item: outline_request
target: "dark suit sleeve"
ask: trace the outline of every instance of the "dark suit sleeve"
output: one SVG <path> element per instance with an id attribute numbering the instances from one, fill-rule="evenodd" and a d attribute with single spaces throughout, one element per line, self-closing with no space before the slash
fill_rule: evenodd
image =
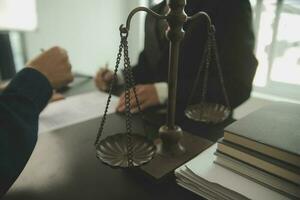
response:
<path id="1" fill-rule="evenodd" d="M 151 70 L 145 54 L 145 50 L 144 50 L 139 54 L 138 64 L 132 68 L 133 75 L 135 79 L 136 84 L 141 84 L 152 83 L 154 80 L 153 76 L 153 71 Z"/>
<path id="2" fill-rule="evenodd" d="M 238 106 L 250 97 L 250 95 L 252 88 L 252 84 L 258 62 L 253 54 L 255 42 L 252 26 L 252 15 L 250 1 L 240 0 L 232 0 L 223 5 L 219 5 L 218 10 L 221 15 L 216 23 L 217 31 L 216 35 L 217 37 L 217 41 L 219 45 L 220 59 L 222 66 L 226 87 L 231 105 L 234 108 Z"/>
<path id="3" fill-rule="evenodd" d="M 161 54 L 159 47 L 160 44 L 158 43 L 157 38 L 157 21 L 159 21 L 152 16 L 148 14 L 146 15 L 145 24 L 145 31 L 144 50 L 140 53 L 137 65 L 132 68 L 133 73 L 135 80 L 137 84 L 142 84 L 153 83 L 159 81 L 157 78 L 157 68 L 161 65 L 159 62 Z M 151 8 L 155 12 L 159 13 L 162 6 L 162 3 Z"/>
<path id="4" fill-rule="evenodd" d="M 207 11 L 211 17 L 216 28 L 216 37 L 219 51 L 219 55 L 226 89 L 231 107 L 235 108 L 249 98 L 252 88 L 252 82 L 256 71 L 257 61 L 253 53 L 254 47 L 254 37 L 252 27 L 252 16 L 250 4 L 247 0 L 228 0 L 226 1 L 218 1 L 215 6 L 211 8 Z M 204 20 L 200 20 L 201 22 L 195 24 L 195 28 L 192 28 L 190 34 L 187 32 L 186 36 L 188 38 L 183 46 L 181 61 L 181 67 L 179 70 L 178 93 L 178 108 L 182 111 L 186 106 L 187 100 L 190 95 L 200 63 L 203 47 L 205 43 L 199 38 L 207 38 L 203 30 L 205 26 Z M 209 74 L 206 100 L 210 102 L 220 103 L 226 105 L 215 62 L 211 63 Z M 201 82 L 195 96 L 194 101 L 200 101 L 200 96 L 203 81 Z"/>
<path id="5" fill-rule="evenodd" d="M 38 121 L 39 114 L 46 105 L 52 93 L 52 89 L 50 84 L 46 78 L 39 72 L 33 69 L 27 68 L 17 74 L 8 87 L 0 96 L 0 197 L 4 195 L 20 174 L 27 162 L 33 150 L 37 139 Z"/>

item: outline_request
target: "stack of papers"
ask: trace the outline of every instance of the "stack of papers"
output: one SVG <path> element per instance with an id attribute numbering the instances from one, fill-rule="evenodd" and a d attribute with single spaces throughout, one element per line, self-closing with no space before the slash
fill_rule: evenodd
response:
<path id="1" fill-rule="evenodd" d="M 216 157 L 214 154 L 218 146 L 215 144 L 192 160 L 179 168 L 175 172 L 177 179 L 177 183 L 181 186 L 209 200 L 219 200 L 223 199 L 234 200 L 253 199 L 264 200 L 266 199 L 279 200 L 289 199 L 288 198 L 272 190 L 267 188 L 233 172 L 214 163 Z"/>
<path id="2" fill-rule="evenodd" d="M 88 93 L 75 96 L 69 97 L 63 100 L 57 101 L 49 104 L 41 114 L 39 120 L 39 134 L 52 131 L 59 129 L 79 123 L 102 116 L 103 115 L 108 97 L 108 94 L 102 92 L 97 91 Z M 112 96 L 109 108 L 108 113 L 112 113 L 115 111 L 118 101 L 118 97 Z"/>

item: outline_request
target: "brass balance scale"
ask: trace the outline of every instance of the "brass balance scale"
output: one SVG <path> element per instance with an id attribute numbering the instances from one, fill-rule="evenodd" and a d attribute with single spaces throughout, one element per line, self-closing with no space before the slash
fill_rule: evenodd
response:
<path id="1" fill-rule="evenodd" d="M 145 7 L 139 7 L 134 9 L 129 15 L 125 26 L 121 25 L 119 30 L 121 39 L 114 72 L 114 78 L 110 86 L 109 95 L 104 113 L 96 139 L 95 144 L 97 156 L 101 161 L 113 167 L 131 168 L 141 166 L 141 169 L 156 178 L 161 178 L 202 151 L 210 145 L 210 143 L 183 131 L 180 127 L 175 125 L 176 96 L 178 63 L 180 43 L 184 37 L 184 32 L 183 27 L 184 23 L 203 17 L 207 20 L 208 28 L 208 37 L 202 59 L 195 81 L 190 98 L 190 102 L 185 111 L 186 116 L 193 120 L 208 123 L 218 123 L 224 121 L 229 115 L 231 111 L 229 102 L 224 84 L 218 53 L 215 36 L 215 29 L 211 22 L 210 17 L 204 12 L 199 12 L 193 16 L 189 17 L 185 14 L 184 9 L 186 5 L 186 0 L 168 0 L 167 3 L 170 9 L 167 15 L 160 15 Z M 169 27 L 166 33 L 167 37 L 170 43 L 168 91 L 167 116 L 166 125 L 159 128 L 159 141 L 154 144 L 152 140 L 147 139 L 147 133 L 141 134 L 132 133 L 132 115 L 130 111 L 130 90 L 132 90 L 137 104 L 140 115 L 143 116 L 135 88 L 135 84 L 129 57 L 128 52 L 128 38 L 130 27 L 130 23 L 133 16 L 139 11 L 143 11 L 160 20 L 167 20 Z M 100 140 L 104 131 L 104 127 L 107 117 L 107 112 L 112 94 L 112 91 L 117 81 L 117 74 L 121 60 L 124 53 L 124 74 L 125 76 L 126 132 L 113 135 Z M 205 98 L 207 91 L 207 84 L 210 64 L 213 57 L 216 60 L 217 68 L 226 105 L 205 102 Z M 200 83 L 200 74 L 204 73 L 204 79 L 202 86 L 201 102 L 194 104 L 190 103 Z"/>

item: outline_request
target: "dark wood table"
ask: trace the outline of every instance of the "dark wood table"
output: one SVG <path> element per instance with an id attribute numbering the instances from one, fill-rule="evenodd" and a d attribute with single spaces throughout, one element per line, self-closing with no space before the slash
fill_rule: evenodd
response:
<path id="1" fill-rule="evenodd" d="M 17 199 L 24 200 L 71 200 L 82 199 L 97 200 L 101 199 L 105 200 L 136 199 L 150 200 L 159 199 L 170 199 L 174 200 L 185 199 L 202 199 L 195 195 L 176 185 L 173 176 L 160 183 L 155 182 L 134 171 L 118 169 L 113 169 L 100 162 L 96 157 L 95 150 L 93 145 L 99 124 L 100 119 L 95 119 L 56 131 L 42 134 L 39 137 L 37 145 L 24 171 L 10 190 L 2 199 L 7 200 Z M 108 119 L 105 136 L 115 133 L 124 131 L 124 119 L 122 115 L 112 114 Z M 134 129 L 138 131 L 142 128 L 141 124 L 138 120 L 134 120 Z"/>
<path id="2" fill-rule="evenodd" d="M 148 200 L 170 199 L 175 200 L 183 199 L 187 200 L 200 199 L 202 198 L 176 185 L 175 177 L 171 176 L 159 183 L 149 179 L 145 176 L 137 171 L 114 169 L 102 163 L 97 159 L 94 144 L 95 137 L 100 124 L 100 118 L 88 121 L 52 132 L 46 133 L 40 135 L 35 149 L 26 167 L 18 179 L 9 191 L 3 198 L 3 200 L 75 200 L 80 199 L 97 200 L 101 199 L 106 200 L 134 200 L 139 199 Z M 197 134 L 212 141 L 215 141 L 222 136 L 222 127 L 213 127 L 211 130 L 206 127 L 200 126 L 187 121 L 182 124 L 183 126 Z M 111 114 L 108 118 L 105 128 L 104 136 L 122 132 L 125 130 L 124 116 L 117 114 Z M 95 90 L 92 80 L 78 82 L 76 86 L 66 92 L 67 96 Z M 147 115 L 146 121 L 150 122 L 147 128 L 156 131 L 164 119 L 164 117 L 155 115 L 150 109 L 150 115 Z M 134 118 L 133 123 L 133 132 L 141 132 L 143 128 L 140 118 Z"/>

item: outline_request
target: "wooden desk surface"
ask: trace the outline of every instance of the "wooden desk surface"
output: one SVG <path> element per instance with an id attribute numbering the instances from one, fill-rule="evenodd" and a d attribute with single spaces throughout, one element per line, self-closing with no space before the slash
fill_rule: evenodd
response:
<path id="1" fill-rule="evenodd" d="M 5 200 L 19 199 L 24 200 L 28 199 L 33 200 L 66 200 L 77 199 L 100 200 L 141 199 L 145 200 L 170 199 L 174 200 L 185 199 L 201 199 L 200 197 L 178 186 L 172 178 L 163 183 L 155 183 L 148 179 L 133 172 L 119 169 L 113 169 L 101 163 L 96 157 L 95 150 L 93 145 L 100 121 L 100 119 L 95 119 L 53 132 L 41 134 L 36 147 L 24 171 L 10 190 L 3 198 Z M 108 120 L 107 126 L 104 130 L 115 130 L 112 132 L 104 134 L 107 135 L 113 134 L 113 132 L 122 132 L 125 125 L 122 116 L 114 114 L 109 116 L 114 120 Z M 134 126 L 136 130 L 141 130 L 141 123 L 135 120 Z"/>
<path id="2" fill-rule="evenodd" d="M 187 200 L 200 199 L 202 198 L 176 185 L 174 178 L 171 178 L 162 183 L 156 183 L 148 179 L 144 176 L 137 175 L 136 173 L 125 170 L 117 169 L 113 169 L 101 163 L 96 157 L 95 149 L 93 145 L 100 122 L 100 118 L 88 121 L 56 131 L 40 135 L 35 149 L 27 165 L 22 173 L 15 183 L 3 199 L 4 200 L 71 200 L 81 199 L 96 200 L 102 199 L 105 200 L 113 200 L 128 199 L 133 200 L 137 199 L 150 200 L 168 199 L 175 200 L 183 199 Z M 198 135 L 214 141 L 223 135 L 220 127 L 216 127 L 208 131 L 207 127 L 200 126 L 200 128 L 191 122 L 183 122 L 185 124 Z M 107 120 L 105 130 L 111 130 L 105 134 L 106 136 L 124 131 L 124 119 L 121 115 L 112 114 L 113 120 Z M 93 81 L 87 80 L 88 81 L 78 82 L 77 86 L 66 92 L 67 96 L 95 90 Z M 134 120 L 134 131 L 142 130 L 142 123 L 138 120 Z M 148 120 L 153 121 L 152 115 Z M 161 121 L 162 119 L 154 121 Z"/>

